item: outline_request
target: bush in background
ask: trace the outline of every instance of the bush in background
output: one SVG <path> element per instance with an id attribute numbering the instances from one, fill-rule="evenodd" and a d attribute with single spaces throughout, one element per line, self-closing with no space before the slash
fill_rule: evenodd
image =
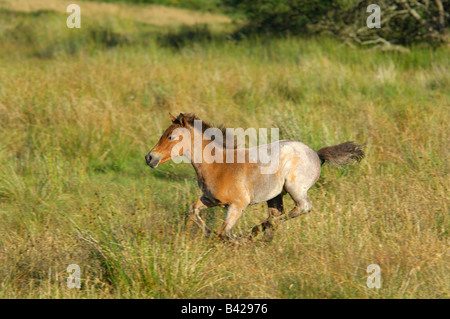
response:
<path id="1" fill-rule="evenodd" d="M 330 11 L 335 9 L 338 5 L 337 1 L 327 0 L 318 1 L 316 0 L 290 0 L 286 1 L 268 0 L 222 0 L 225 5 L 244 14 L 248 23 L 242 31 L 252 32 L 278 34 L 283 34 L 287 33 L 294 34 L 305 33 L 307 26 L 316 23 Z"/>

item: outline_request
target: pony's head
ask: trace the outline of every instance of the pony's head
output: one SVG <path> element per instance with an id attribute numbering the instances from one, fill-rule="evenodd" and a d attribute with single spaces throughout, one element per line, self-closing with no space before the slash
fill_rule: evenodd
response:
<path id="1" fill-rule="evenodd" d="M 145 157 L 147 163 L 150 167 L 154 168 L 170 160 L 183 155 L 191 159 L 192 151 L 194 147 L 202 147 L 201 153 L 203 149 L 204 136 L 208 143 L 214 136 L 214 142 L 221 141 L 220 147 L 232 148 L 236 148 L 234 135 L 231 135 L 231 143 L 228 135 L 224 126 L 214 127 L 210 124 L 205 122 L 200 119 L 193 113 L 180 113 L 176 118 L 169 113 L 172 123 L 164 132 L 159 141 L 149 153 Z M 195 128 L 201 135 L 200 140 L 196 142 L 194 131 Z M 218 135 L 218 140 L 215 139 Z"/>
<path id="2" fill-rule="evenodd" d="M 183 155 L 183 147 L 173 148 L 177 145 L 180 145 L 180 140 L 182 140 L 190 143 L 189 131 L 186 129 L 190 118 L 190 114 L 186 114 L 180 113 L 178 117 L 175 118 L 172 114 L 169 113 L 172 123 L 165 131 L 158 142 L 153 148 L 145 157 L 146 162 L 150 167 L 154 168 L 176 157 Z"/>

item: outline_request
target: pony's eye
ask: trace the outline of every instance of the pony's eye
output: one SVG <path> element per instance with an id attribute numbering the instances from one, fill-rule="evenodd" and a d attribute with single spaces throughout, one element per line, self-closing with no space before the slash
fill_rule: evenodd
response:
<path id="1" fill-rule="evenodd" d="M 173 142 L 174 138 L 173 136 L 169 136 L 168 138 L 171 142 L 172 140 Z"/>

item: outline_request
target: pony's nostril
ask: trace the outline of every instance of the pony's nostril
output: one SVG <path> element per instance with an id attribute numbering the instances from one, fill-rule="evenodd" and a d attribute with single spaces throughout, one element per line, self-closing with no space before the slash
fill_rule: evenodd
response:
<path id="1" fill-rule="evenodd" d="M 155 168 L 159 163 L 161 159 L 161 157 L 157 154 L 152 154 L 154 155 L 147 154 L 145 157 L 147 165 L 148 165 L 153 168 Z"/>

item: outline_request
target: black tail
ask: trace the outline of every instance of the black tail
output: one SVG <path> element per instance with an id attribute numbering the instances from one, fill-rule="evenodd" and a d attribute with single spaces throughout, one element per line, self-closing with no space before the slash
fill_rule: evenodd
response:
<path id="1" fill-rule="evenodd" d="M 346 142 L 341 144 L 336 145 L 322 148 L 317 151 L 317 153 L 322 162 L 321 164 L 323 165 L 325 161 L 326 161 L 335 166 L 341 166 L 349 164 L 356 161 L 359 162 L 363 159 L 365 155 L 363 151 L 364 145 L 359 145 L 352 142 Z"/>

